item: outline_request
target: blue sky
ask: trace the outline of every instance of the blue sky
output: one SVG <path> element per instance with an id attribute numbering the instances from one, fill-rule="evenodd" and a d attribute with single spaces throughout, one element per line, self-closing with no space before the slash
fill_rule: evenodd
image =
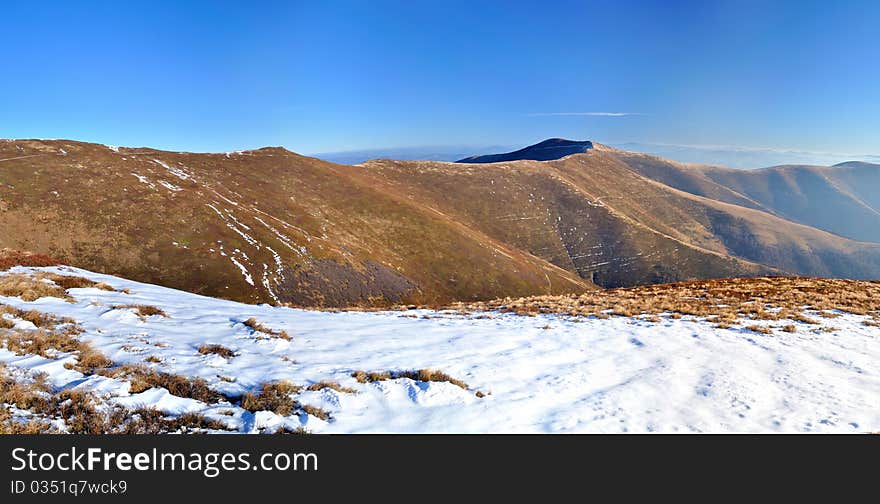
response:
<path id="1" fill-rule="evenodd" d="M 880 2 L 654 1 L 564 2 L 359 1 L 271 2 L 6 2 L 0 41 L 4 59 L 0 91 L 0 138 L 68 138 L 112 144 L 196 151 L 223 151 L 277 144 L 303 153 L 431 145 L 519 145 L 551 137 L 590 139 L 606 143 L 645 142 L 880 154 Z"/>

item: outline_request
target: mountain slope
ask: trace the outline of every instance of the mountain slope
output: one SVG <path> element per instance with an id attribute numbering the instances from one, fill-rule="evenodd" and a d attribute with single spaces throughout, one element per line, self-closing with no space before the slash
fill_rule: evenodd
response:
<path id="1" fill-rule="evenodd" d="M 68 263 L 196 292 L 240 300 L 334 306 L 378 302 L 434 302 L 544 292 L 579 292 L 591 286 L 575 275 L 437 215 L 432 209 L 370 185 L 369 180 L 352 176 L 358 169 L 307 158 L 276 148 L 225 154 L 198 154 L 163 152 L 150 149 L 113 149 L 100 145 L 63 141 L 14 141 L 0 144 L 0 246 L 47 253 Z"/>
<path id="2" fill-rule="evenodd" d="M 880 245 L 857 242 L 782 218 L 758 201 L 699 173 L 700 187 L 717 199 L 687 192 L 645 176 L 632 167 L 631 154 L 590 143 L 592 148 L 549 161 L 521 160 L 493 163 L 460 163 L 377 160 L 354 166 L 337 165 L 277 148 L 222 154 L 198 154 L 119 148 L 68 141 L 21 141 L 0 141 L 0 247 L 44 253 L 73 265 L 209 295 L 251 302 L 267 302 L 314 306 L 377 305 L 392 303 L 439 303 L 513 296 L 585 292 L 598 286 L 615 287 L 719 277 L 791 274 L 871 279 L 880 277 Z"/>
<path id="3" fill-rule="evenodd" d="M 631 170 L 616 151 L 595 150 L 553 161 L 543 162 L 524 160 L 470 166 L 450 163 L 376 161 L 365 164 L 366 172 L 381 175 L 410 190 L 412 198 L 428 202 L 489 235 L 535 254 L 561 267 L 571 269 L 605 287 L 768 272 L 791 272 L 805 275 L 874 278 L 880 275 L 880 245 L 855 242 L 754 209 L 725 203 L 683 192 L 646 178 Z"/>
<path id="4" fill-rule="evenodd" d="M 830 167 L 794 165 L 779 166 L 755 170 L 743 170 L 720 167 L 682 164 L 647 155 L 628 153 L 619 156 L 628 166 L 649 178 L 691 193 L 717 200 L 770 212 L 781 217 L 861 241 L 880 242 L 880 165 L 861 162 L 844 163 Z"/>

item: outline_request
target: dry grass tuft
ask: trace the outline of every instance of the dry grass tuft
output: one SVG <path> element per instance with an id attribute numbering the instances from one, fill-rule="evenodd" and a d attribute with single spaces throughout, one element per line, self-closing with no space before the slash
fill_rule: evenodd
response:
<path id="1" fill-rule="evenodd" d="M 82 277 L 76 276 L 62 275 L 54 273 L 38 272 L 35 276 L 40 280 L 49 280 L 66 291 L 67 289 L 78 288 L 84 288 L 95 287 L 98 283 Z"/>
<path id="2" fill-rule="evenodd" d="M 252 412 L 263 411 L 272 411 L 282 416 L 286 416 L 292 413 L 297 407 L 297 402 L 290 396 L 300 392 L 301 388 L 298 386 L 288 382 L 276 382 L 263 384 L 259 394 L 254 394 L 250 393 L 243 396 L 240 405 L 242 408 Z"/>
<path id="3" fill-rule="evenodd" d="M 357 371 L 351 374 L 359 383 L 368 383 L 400 378 L 408 378 L 415 381 L 430 382 L 447 382 L 466 390 L 470 387 L 464 382 L 454 378 L 440 371 L 429 369 L 418 369 L 420 370 L 389 372 L 373 372 Z"/>
<path id="4" fill-rule="evenodd" d="M 104 290 L 115 291 L 114 287 L 102 282 L 97 282 L 78 276 L 62 275 L 48 272 L 38 271 L 32 274 L 13 273 L 0 275 L 0 295 L 15 297 L 19 297 L 23 300 L 28 302 L 45 297 L 55 297 L 72 301 L 72 297 L 67 294 L 67 289 L 78 288 L 95 287 Z"/>
<path id="5" fill-rule="evenodd" d="M 789 318 L 792 320 L 803 323 L 813 325 L 818 325 L 819 323 L 818 321 L 807 316 L 801 313 L 795 313 Z"/>
<path id="6" fill-rule="evenodd" d="M 756 325 L 751 325 L 744 328 L 753 332 L 764 334 L 768 335 L 773 333 L 772 329 L 768 327 Z"/>
<path id="7" fill-rule="evenodd" d="M 0 342 L 4 343 L 7 349 L 19 355 L 35 354 L 46 358 L 53 359 L 57 357 L 59 353 L 70 353 L 79 350 L 81 342 L 74 337 L 75 331 L 69 330 L 48 330 L 38 329 L 33 331 L 7 330 L 0 334 Z"/>
<path id="8" fill-rule="evenodd" d="M 110 360 L 88 343 L 79 340 L 76 336 L 81 333 L 81 329 L 70 319 L 58 317 L 33 310 L 26 312 L 8 307 L 0 306 L 0 312 L 12 312 L 14 316 L 31 322 L 38 328 L 34 330 L 16 330 L 9 328 L 0 328 L 0 341 L 8 350 L 20 355 L 38 355 L 52 360 L 64 353 L 77 353 L 77 363 L 66 366 L 86 374 L 93 374 L 96 370 L 108 367 L 112 364 Z"/>
<path id="9" fill-rule="evenodd" d="M 203 355 L 210 355 L 208 354 L 218 355 L 224 358 L 231 358 L 236 356 L 236 353 L 232 350 L 224 346 L 217 344 L 206 344 L 199 347 L 198 352 Z"/>
<path id="10" fill-rule="evenodd" d="M 115 305 L 111 308 L 118 310 L 123 309 L 130 309 L 134 310 L 138 317 L 144 320 L 151 316 L 158 316 L 166 318 L 171 318 L 161 309 L 155 306 L 140 304 L 127 304 L 123 305 Z"/>
<path id="11" fill-rule="evenodd" d="M 73 368 L 84 374 L 90 375 L 102 369 L 109 368 L 113 364 L 111 360 L 87 342 L 80 342 L 78 349 L 79 353 L 76 366 Z"/>
<path id="12" fill-rule="evenodd" d="M 366 372 L 361 370 L 353 372 L 351 376 L 355 378 L 359 383 L 369 383 L 387 380 L 392 379 L 392 373 L 388 372 Z"/>
<path id="13" fill-rule="evenodd" d="M 282 416 L 287 416 L 296 412 L 304 413 L 326 421 L 330 419 L 331 415 L 321 408 L 309 405 L 304 405 L 295 400 L 293 396 L 301 391 L 302 387 L 286 382 L 276 382 L 263 384 L 258 394 L 247 394 L 243 396 L 239 406 L 251 412 L 264 411 L 271 411 Z"/>
<path id="14" fill-rule="evenodd" d="M 138 393 L 151 388 L 158 387 L 167 389 L 172 395 L 194 399 L 210 404 L 218 402 L 226 398 L 210 388 L 205 380 L 200 378 L 193 378 L 161 372 L 152 369 L 141 365 L 126 365 L 117 368 L 101 370 L 97 373 L 111 378 L 124 379 L 131 382 L 131 393 Z"/>
<path id="15" fill-rule="evenodd" d="M 300 409 L 307 414 L 313 416 L 322 420 L 327 421 L 331 418 L 331 415 L 326 411 L 320 408 L 310 405 L 300 405 Z"/>
<path id="16" fill-rule="evenodd" d="M 318 391 L 326 388 L 334 390 L 341 393 L 357 393 L 356 389 L 345 387 L 334 381 L 324 381 L 320 381 L 320 382 L 309 385 L 305 390 L 312 391 Z"/>
<path id="17" fill-rule="evenodd" d="M 312 433 L 310 431 L 303 427 L 290 428 L 286 426 L 281 426 L 273 433 L 279 435 L 308 435 Z"/>
<path id="18" fill-rule="evenodd" d="M 30 275 L 15 273 L 0 275 L 0 296 L 18 297 L 25 301 L 30 302 L 45 297 L 54 297 L 64 299 L 70 299 L 65 290 L 61 287 L 52 283 L 39 280 Z"/>
<path id="19" fill-rule="evenodd" d="M 290 341 L 292 339 L 286 331 L 280 330 L 275 330 L 267 327 L 261 323 L 256 318 L 252 317 L 242 322 L 245 326 L 250 328 L 252 331 L 259 332 L 278 338 Z"/>
<path id="20" fill-rule="evenodd" d="M 158 410 L 143 408 L 133 411 L 131 420 L 123 425 L 120 434 L 158 434 L 176 432 L 202 431 L 206 430 L 225 431 L 230 430 L 223 422 L 211 419 L 197 413 L 190 413 L 175 417 L 169 417 Z"/>

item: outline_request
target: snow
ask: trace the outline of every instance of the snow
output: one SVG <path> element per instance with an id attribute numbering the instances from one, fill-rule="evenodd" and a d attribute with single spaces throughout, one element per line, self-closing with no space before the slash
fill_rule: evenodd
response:
<path id="1" fill-rule="evenodd" d="M 148 186 L 152 189 L 156 189 L 156 186 L 146 177 L 134 172 L 130 173 L 137 178 L 140 182 Z"/>
<path id="2" fill-rule="evenodd" d="M 167 189 L 173 192 L 178 192 L 182 190 L 183 189 L 163 180 L 159 180 L 158 183 Z"/>
<path id="3" fill-rule="evenodd" d="M 836 331 L 827 333 L 795 321 L 796 333 L 759 334 L 736 326 L 723 330 L 693 316 L 678 319 L 662 316 L 660 322 L 624 317 L 601 319 L 549 315 L 529 317 L 490 312 L 466 315 L 449 311 L 327 312 L 235 303 L 66 267 L 38 268 L 82 276 L 128 290 L 129 294 L 92 288 L 71 290 L 75 303 L 49 297 L 26 303 L 18 298 L 0 297 L 0 303 L 75 318 L 86 331 L 81 335 L 117 363 L 140 364 L 153 355 L 162 361 L 149 366 L 166 372 L 204 378 L 216 390 L 233 398 L 270 381 L 289 380 L 302 386 L 329 379 L 356 390 L 355 394 L 326 389 L 301 393 L 296 400 L 329 411 L 332 419 L 324 421 L 308 415 L 280 416 L 271 412 L 249 413 L 231 404 L 210 405 L 153 389 L 130 395 L 127 383 L 101 377 L 87 377 L 63 367 L 73 356 L 53 360 L 35 356 L 19 356 L 0 348 L 0 361 L 14 367 L 46 372 L 55 387 L 73 386 L 98 391 L 115 403 L 135 407 L 151 405 L 172 414 L 200 411 L 245 433 L 286 425 L 326 433 L 427 432 L 559 433 L 582 432 L 874 432 L 880 428 L 880 329 L 862 324 L 866 317 L 848 314 L 822 322 Z M 420 382 L 405 378 L 361 384 L 351 377 L 352 371 L 399 371 L 434 368 L 468 383 L 468 390 L 446 382 Z M 118 304 L 149 304 L 163 309 L 169 317 L 154 316 L 143 320 L 130 311 L 111 309 Z M 252 316 L 271 329 L 288 331 L 291 341 L 256 332 L 242 323 Z M 230 358 L 198 354 L 199 345 L 222 344 L 238 354 Z M 13 268 L 12 272 L 28 272 L 34 268 Z M 781 322 L 748 322 L 778 326 Z"/>
<path id="4" fill-rule="evenodd" d="M 230 260 L 239 268 L 246 282 L 252 286 L 254 286 L 254 282 L 252 277 L 245 266 L 242 264 L 232 256 L 229 256 Z"/>
<path id="5" fill-rule="evenodd" d="M 189 179 L 190 177 L 189 173 L 179 168 L 173 167 L 162 161 L 158 159 L 153 159 L 154 162 L 167 170 L 171 174 L 184 181 Z"/>

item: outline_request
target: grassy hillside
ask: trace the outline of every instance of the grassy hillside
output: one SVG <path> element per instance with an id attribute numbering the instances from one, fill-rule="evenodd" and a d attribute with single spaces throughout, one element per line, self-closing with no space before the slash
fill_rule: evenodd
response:
<path id="1" fill-rule="evenodd" d="M 577 276 L 442 217 L 419 203 L 370 186 L 369 181 L 351 175 L 352 169 L 272 148 L 228 154 L 196 154 L 163 152 L 150 149 L 111 149 L 106 146 L 65 141 L 17 141 L 0 143 L 0 247 L 46 253 L 66 263 L 200 293 L 239 300 L 331 306 L 395 302 L 434 302 L 453 299 L 481 299 L 516 292 L 578 292 L 591 287 Z"/>
<path id="2" fill-rule="evenodd" d="M 382 305 L 393 303 L 438 303 L 533 295 L 582 293 L 598 287 L 616 287 L 720 277 L 789 273 L 802 275 L 877 278 L 880 271 L 880 245 L 860 243 L 787 220 L 767 209 L 759 194 L 748 196 L 717 181 L 705 171 L 694 170 L 692 193 L 678 188 L 681 183 L 656 181 L 631 161 L 637 156 L 600 146 L 556 160 L 476 164 L 378 160 L 354 166 L 337 165 L 277 148 L 222 154 L 198 154 L 122 148 L 68 141 L 0 141 L 0 247 L 46 254 L 68 264 L 209 295 L 244 301 L 317 306 Z"/>
<path id="3" fill-rule="evenodd" d="M 754 170 L 743 170 L 709 166 L 686 165 L 651 156 L 636 154 L 627 154 L 619 156 L 628 166 L 649 178 L 690 193 L 721 201 L 769 212 L 781 217 L 860 241 L 880 242 L 880 165 L 859 162 L 845 163 L 831 167 L 791 165 Z"/>

